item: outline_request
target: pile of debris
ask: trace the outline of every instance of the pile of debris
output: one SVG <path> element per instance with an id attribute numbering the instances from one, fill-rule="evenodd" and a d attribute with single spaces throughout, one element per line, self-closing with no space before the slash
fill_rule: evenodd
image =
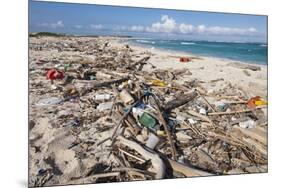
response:
<path id="1" fill-rule="evenodd" d="M 55 43 L 32 38 L 30 61 L 30 121 L 29 125 L 30 133 L 29 143 L 30 149 L 30 177 L 29 182 L 30 186 L 45 186 L 54 185 L 143 180 L 186 177 L 263 172 L 267 172 L 267 122 L 266 101 L 259 97 L 249 98 L 244 91 L 234 87 L 229 82 L 222 91 L 207 92 L 201 84 L 200 80 L 192 80 L 180 83 L 181 77 L 193 74 L 188 70 L 162 70 L 154 69 L 148 73 L 142 70 L 152 54 L 147 53 L 135 54 L 128 44 L 118 48 L 111 47 L 108 40 L 96 38 L 71 38 L 64 37 Z M 43 53 L 56 51 L 57 56 L 47 55 L 42 59 Z M 72 55 L 62 53 L 67 51 L 73 51 Z"/>

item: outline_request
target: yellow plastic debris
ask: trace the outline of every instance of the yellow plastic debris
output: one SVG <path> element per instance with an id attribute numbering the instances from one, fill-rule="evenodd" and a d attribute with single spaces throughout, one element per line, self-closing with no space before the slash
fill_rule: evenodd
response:
<path id="1" fill-rule="evenodd" d="M 164 82 L 160 80 L 154 79 L 156 80 L 152 80 L 151 83 L 152 85 L 157 86 L 163 87 L 167 86 L 167 83 Z"/>
<path id="2" fill-rule="evenodd" d="M 161 130 L 157 130 L 157 132 L 156 132 L 158 136 L 166 136 L 165 132 Z"/>
<path id="3" fill-rule="evenodd" d="M 268 104 L 267 101 L 263 100 L 257 100 L 256 102 L 255 100 L 255 105 L 258 106 L 267 105 Z"/>

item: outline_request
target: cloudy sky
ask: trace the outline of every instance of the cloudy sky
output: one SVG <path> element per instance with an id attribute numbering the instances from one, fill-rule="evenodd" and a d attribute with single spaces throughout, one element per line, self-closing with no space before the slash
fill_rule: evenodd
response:
<path id="1" fill-rule="evenodd" d="M 195 40 L 233 41 L 266 42 L 267 38 L 267 17 L 261 16 L 234 14 L 212 13 L 202 12 L 153 9 L 120 7 L 93 5 L 61 3 L 45 2 L 36 2 L 32 1 L 30 4 L 29 19 L 29 28 L 30 32 L 46 31 L 79 34 L 117 35 L 130 35 L 138 37 L 150 37 L 178 39 Z"/>

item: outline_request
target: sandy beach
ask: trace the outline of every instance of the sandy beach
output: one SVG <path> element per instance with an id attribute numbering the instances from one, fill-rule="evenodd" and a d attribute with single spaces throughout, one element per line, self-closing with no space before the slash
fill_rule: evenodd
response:
<path id="1" fill-rule="evenodd" d="M 93 178 L 90 174 L 99 174 L 103 172 L 120 173 L 116 169 L 119 164 L 109 148 L 112 144 L 110 140 L 105 140 L 113 134 L 120 115 L 115 117 L 111 112 L 98 110 L 98 106 L 107 100 L 99 101 L 95 95 L 107 93 L 112 96 L 109 101 L 119 100 L 116 92 L 124 82 L 119 83 L 110 88 L 91 89 L 93 82 L 113 80 L 129 76 L 130 80 L 125 83 L 141 83 L 136 88 L 142 87 L 142 83 L 146 83 L 155 77 L 165 82 L 163 91 L 160 86 L 153 91 L 164 97 L 163 101 L 164 105 L 178 96 L 184 96 L 195 89 L 213 106 L 218 102 L 244 102 L 253 97 L 259 96 L 267 102 L 267 66 L 246 63 L 212 57 L 206 57 L 180 52 L 149 48 L 128 43 L 124 38 L 112 37 L 54 37 L 40 36 L 38 37 L 30 37 L 29 56 L 29 178 L 29 186 L 41 186 L 119 181 L 113 174 L 110 180 L 107 176 Z M 175 137 L 189 140 L 188 144 L 183 144 L 179 140 L 175 141 L 176 148 L 185 148 L 178 156 L 178 161 L 182 160 L 192 164 L 189 177 L 221 174 L 235 174 L 257 172 L 267 172 L 267 107 L 251 111 L 254 115 L 235 114 L 231 117 L 216 117 L 203 113 L 205 118 L 211 119 L 206 122 L 197 117 L 194 126 L 205 136 L 199 137 L 188 132 L 177 132 Z M 46 72 L 54 68 L 63 72 L 71 81 L 57 80 L 51 81 L 46 78 Z M 186 107 L 175 109 L 173 113 L 185 112 L 191 109 L 201 114 L 203 100 L 191 102 L 190 108 Z M 236 120 L 254 117 L 255 126 L 251 128 L 242 128 Z M 217 144 L 216 146 L 200 144 L 201 150 L 194 146 L 190 147 L 192 140 L 199 140 L 204 138 L 208 142 Z M 121 181 L 153 179 L 141 171 L 134 172 L 143 173 L 140 179 L 135 179 L 130 175 Z M 242 152 L 246 148 L 250 148 L 255 147 L 250 155 L 260 157 L 258 162 Z M 148 56 L 150 57 L 141 67 L 131 68 L 135 63 Z M 170 149 L 158 147 L 157 152 L 168 153 L 168 159 L 173 156 Z M 101 74 L 96 74 L 93 81 L 84 77 L 92 70 Z M 237 110 L 249 110 L 244 106 L 239 106 L 230 107 L 226 112 Z M 189 176 L 175 174 L 168 176 L 160 176 L 164 178 L 188 177 Z M 179 62 L 180 57 L 187 57 L 192 60 L 188 62 Z M 135 89 L 130 91 L 134 98 L 138 95 L 139 90 Z M 228 162 L 222 162 L 225 154 L 231 157 Z M 153 166 L 146 171 L 153 172 L 158 168 Z M 222 149 L 224 143 L 228 143 L 227 149 Z M 71 87 L 70 98 L 64 99 L 68 94 Z M 212 111 L 207 104 L 206 111 Z M 130 168 L 139 168 L 132 164 Z M 229 134 L 234 141 L 229 141 Z M 64 101 L 59 101 L 63 95 Z M 217 136 L 225 132 L 224 136 Z M 215 134 L 217 139 L 212 140 Z M 172 89 L 177 87 L 182 90 Z M 239 145 L 237 140 L 242 140 Z M 165 136 L 165 142 L 169 142 Z M 118 142 L 122 144 L 122 138 Z M 206 157 L 208 152 L 210 157 Z"/>

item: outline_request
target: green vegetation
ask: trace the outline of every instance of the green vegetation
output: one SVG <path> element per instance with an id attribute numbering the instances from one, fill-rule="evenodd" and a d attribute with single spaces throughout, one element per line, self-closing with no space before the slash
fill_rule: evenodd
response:
<path id="1" fill-rule="evenodd" d="M 47 32 L 40 32 L 36 33 L 30 33 L 29 36 L 32 37 L 47 36 L 58 37 L 67 36 L 64 34 L 57 33 Z"/>

